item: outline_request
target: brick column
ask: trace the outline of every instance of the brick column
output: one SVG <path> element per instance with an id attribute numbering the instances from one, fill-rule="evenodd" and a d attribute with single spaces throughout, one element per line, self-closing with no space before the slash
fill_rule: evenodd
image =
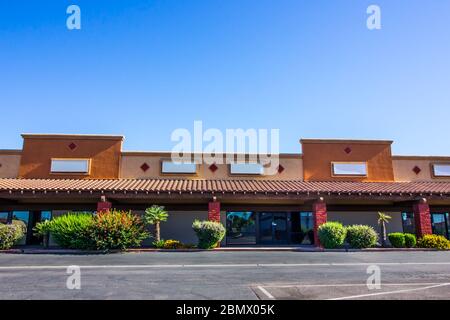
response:
<path id="1" fill-rule="evenodd" d="M 111 210 L 112 207 L 112 203 L 107 201 L 106 198 L 107 197 L 102 196 L 100 202 L 97 203 L 97 212 L 107 211 Z"/>
<path id="2" fill-rule="evenodd" d="M 326 204 L 323 199 L 324 198 L 320 198 L 319 200 L 313 203 L 312 207 L 314 226 L 314 245 L 318 247 L 322 247 L 321 246 L 318 236 L 318 227 L 323 224 L 327 222 L 327 209 Z"/>
<path id="3" fill-rule="evenodd" d="M 421 238 L 424 235 L 428 234 L 432 234 L 432 228 L 430 210 L 429 205 L 425 198 L 420 200 L 420 202 L 413 205 L 414 220 L 415 224 L 416 234 L 417 238 Z"/>
<path id="4" fill-rule="evenodd" d="M 220 202 L 216 201 L 215 197 L 214 200 L 208 203 L 208 220 L 218 222 L 220 222 Z"/>

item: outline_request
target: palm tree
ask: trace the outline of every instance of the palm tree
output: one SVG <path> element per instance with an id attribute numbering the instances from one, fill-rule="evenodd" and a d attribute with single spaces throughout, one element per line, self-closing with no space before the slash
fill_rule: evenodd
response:
<path id="1" fill-rule="evenodd" d="M 144 219 L 145 223 L 149 225 L 155 225 L 155 239 L 156 241 L 160 241 L 160 223 L 163 222 L 167 221 L 168 215 L 167 210 L 166 212 L 164 206 L 160 206 L 154 205 L 152 207 L 148 208 L 145 210 Z"/>
<path id="2" fill-rule="evenodd" d="M 385 247 L 386 245 L 386 225 L 392 217 L 382 212 L 378 212 L 378 224 L 380 225 L 381 233 L 381 241 L 382 247 Z"/>

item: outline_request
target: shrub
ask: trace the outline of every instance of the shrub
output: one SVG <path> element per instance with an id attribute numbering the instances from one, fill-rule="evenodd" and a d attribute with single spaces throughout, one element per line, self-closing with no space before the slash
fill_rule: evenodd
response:
<path id="1" fill-rule="evenodd" d="M 158 241 L 155 241 L 151 244 L 154 244 L 152 245 L 159 249 L 163 248 L 165 243 L 165 240 L 162 239 Z"/>
<path id="2" fill-rule="evenodd" d="M 352 248 L 366 248 L 373 247 L 377 243 L 378 235 L 376 231 L 370 226 L 366 225 L 353 225 L 346 228 L 347 234 L 347 238 L 346 236 L 347 241 Z"/>
<path id="3" fill-rule="evenodd" d="M 179 249 L 184 248 L 184 246 L 180 241 L 176 240 L 168 239 L 170 240 L 166 240 L 163 246 L 164 249 Z"/>
<path id="4" fill-rule="evenodd" d="M 50 225 L 47 226 L 53 238 L 58 245 L 65 248 L 80 249 L 90 249 L 96 247 L 94 242 L 90 236 L 91 229 L 93 222 L 93 216 L 89 213 L 70 213 L 57 217 L 50 221 Z M 37 227 L 38 229 L 42 227 Z"/>
<path id="5" fill-rule="evenodd" d="M 221 223 L 212 221 L 203 221 L 195 220 L 192 226 L 198 238 L 198 247 L 204 249 L 210 249 L 216 247 L 218 243 L 222 240 L 225 234 L 225 228 Z"/>
<path id="6" fill-rule="evenodd" d="M 149 235 L 139 217 L 128 212 L 112 210 L 112 211 L 101 212 L 96 215 L 88 213 L 69 213 L 55 218 L 45 225 L 35 227 L 37 232 L 41 232 L 45 229 L 49 230 L 58 245 L 65 248 L 80 249 L 95 249 L 99 250 L 124 249 L 134 246 L 139 246 L 143 240 L 149 236 Z"/>
<path id="7" fill-rule="evenodd" d="M 318 231 L 318 236 L 321 244 L 326 248 L 336 248 L 342 246 L 344 242 L 346 234 L 346 229 L 341 223 L 337 222 L 327 222 L 319 226 Z"/>
<path id="8" fill-rule="evenodd" d="M 139 217 L 129 212 L 112 210 L 112 211 L 101 212 L 93 217 L 89 232 L 90 238 L 95 244 L 95 249 L 104 250 L 118 249 L 123 250 L 130 247 L 140 246 L 143 240 L 147 238 L 149 234 L 146 230 L 145 226 Z"/>
<path id="9" fill-rule="evenodd" d="M 23 222 L 18 220 L 14 220 L 12 224 L 0 224 L 0 249 L 4 250 L 10 248 L 19 240 L 25 235 L 26 231 L 26 227 Z"/>
<path id="10" fill-rule="evenodd" d="M 390 242 L 393 247 L 398 248 L 403 248 L 406 246 L 405 235 L 404 233 L 396 232 L 394 233 L 390 233 L 388 236 Z"/>
<path id="11" fill-rule="evenodd" d="M 441 250 L 450 249 L 450 241 L 445 238 L 445 237 L 438 235 L 433 235 L 429 234 L 431 235 L 425 235 L 417 241 L 417 246 L 423 248 L 432 248 Z"/>
<path id="12" fill-rule="evenodd" d="M 407 248 L 411 248 L 415 247 L 417 242 L 416 237 L 414 234 L 406 233 L 404 234 L 405 238 L 405 244 Z"/>
<path id="13" fill-rule="evenodd" d="M 51 221 L 49 220 L 45 220 L 45 221 L 36 224 L 36 225 L 33 229 L 35 237 L 36 236 L 44 236 L 48 234 L 51 230 Z"/>

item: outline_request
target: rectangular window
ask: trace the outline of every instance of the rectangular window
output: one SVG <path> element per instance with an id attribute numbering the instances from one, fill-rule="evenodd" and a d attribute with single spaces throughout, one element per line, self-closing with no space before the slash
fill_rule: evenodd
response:
<path id="1" fill-rule="evenodd" d="M 90 159 L 51 159 L 51 173 L 55 173 L 84 174 L 89 174 L 90 168 Z"/>
<path id="2" fill-rule="evenodd" d="M 162 173 L 171 174 L 195 174 L 197 171 L 197 166 L 195 163 L 185 162 L 174 162 L 169 160 L 167 161 L 162 161 L 161 167 L 161 171 Z"/>
<path id="3" fill-rule="evenodd" d="M 414 214 L 410 212 L 403 212 L 402 215 L 402 219 L 403 231 L 404 233 L 408 233 L 415 234 L 415 229 Z"/>
<path id="4" fill-rule="evenodd" d="M 240 175 L 263 175 L 264 173 L 264 166 L 258 163 L 237 163 L 235 164 L 230 164 L 230 172 L 231 174 Z"/>
<path id="5" fill-rule="evenodd" d="M 0 212 L 0 223 L 6 224 L 9 223 L 9 212 Z"/>
<path id="6" fill-rule="evenodd" d="M 433 164 L 433 175 L 436 177 L 450 177 L 450 164 Z"/>
<path id="7" fill-rule="evenodd" d="M 364 162 L 349 162 L 345 163 L 337 162 L 332 162 L 332 175 L 335 176 L 363 176 L 361 177 L 367 176 L 367 164 Z"/>

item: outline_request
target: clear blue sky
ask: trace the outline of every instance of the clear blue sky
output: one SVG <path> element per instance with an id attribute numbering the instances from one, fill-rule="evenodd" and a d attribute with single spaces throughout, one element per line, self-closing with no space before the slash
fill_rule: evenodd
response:
<path id="1" fill-rule="evenodd" d="M 300 152 L 299 138 L 349 138 L 394 139 L 394 154 L 450 155 L 450 0 L 339 0 L 129 0 L 125 1 L 99 0 L 10 1 L 0 0 L 0 103 L 1 109 L 0 148 L 21 148 L 21 133 L 83 133 L 122 134 L 126 136 L 124 148 L 128 150 L 171 150 L 170 133 L 177 128 L 192 128 L 194 120 L 202 120 L 206 128 L 280 128 L 282 152 Z M 377 3 L 382 9 L 382 30 L 370 32 L 366 27 L 366 7 Z M 82 30 L 69 32 L 66 27 L 66 9 L 72 3 L 81 7 Z"/>

